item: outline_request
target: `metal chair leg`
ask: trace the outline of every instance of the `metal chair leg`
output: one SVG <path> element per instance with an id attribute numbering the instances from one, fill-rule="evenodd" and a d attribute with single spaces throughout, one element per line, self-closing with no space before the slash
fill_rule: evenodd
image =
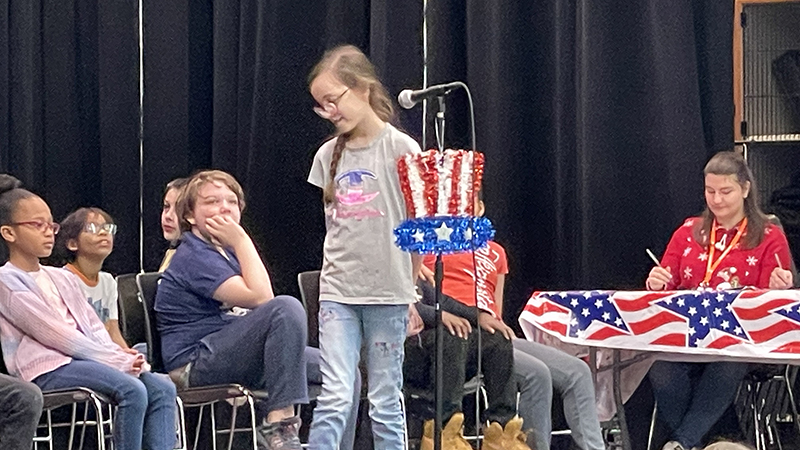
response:
<path id="1" fill-rule="evenodd" d="M 231 450 L 236 427 L 236 422 L 238 407 L 237 399 L 234 399 L 232 409 L 231 415 L 231 419 L 229 431 L 227 450 Z M 214 430 L 215 435 L 217 430 Z"/>
<path id="2" fill-rule="evenodd" d="M 179 446 L 176 447 L 176 450 L 188 450 L 187 445 L 187 438 L 185 416 L 184 406 L 182 401 L 179 396 L 176 396 L 176 402 L 178 417 L 178 430 L 177 430 L 179 441 Z"/>
<path id="3" fill-rule="evenodd" d="M 787 365 L 785 371 L 785 376 L 787 391 L 790 400 L 790 404 L 792 411 L 793 416 L 792 420 L 799 434 L 800 432 L 800 418 L 798 415 L 798 411 L 794 395 L 793 386 L 792 386 L 796 377 L 798 368 L 794 366 Z M 791 375 L 790 372 L 794 372 Z"/>
<path id="4" fill-rule="evenodd" d="M 77 414 L 77 404 L 73 402 L 72 407 L 71 418 L 70 425 L 68 443 L 68 450 L 72 450 L 74 439 L 76 422 Z"/>
<path id="5" fill-rule="evenodd" d="M 756 450 L 765 450 L 763 445 L 762 438 L 760 430 L 759 422 L 758 403 L 758 393 L 760 389 L 760 382 L 756 384 L 756 388 L 754 389 L 755 395 L 754 400 L 752 404 L 753 413 L 754 435 L 756 446 Z"/>
<path id="6" fill-rule="evenodd" d="M 103 405 L 97 397 L 93 396 L 91 402 L 94 408 L 96 414 L 97 420 L 96 430 L 98 443 L 98 450 L 105 450 L 105 436 L 102 423 L 103 417 Z"/>
<path id="7" fill-rule="evenodd" d="M 215 404 L 211 402 L 210 409 L 211 428 L 212 444 L 212 449 L 217 450 L 216 428 L 215 411 Z"/>
<path id="8" fill-rule="evenodd" d="M 83 450 L 85 435 L 86 427 L 88 419 L 88 411 L 89 407 L 88 402 L 84 404 L 84 415 L 83 420 L 81 426 L 81 432 L 79 444 L 78 450 Z"/>
<path id="9" fill-rule="evenodd" d="M 621 392 L 620 381 L 621 371 L 620 350 L 613 350 L 613 361 L 614 365 L 613 370 L 613 382 L 614 396 L 616 404 L 623 450 L 632 450 L 630 437 L 627 425 L 625 411 Z"/>
<path id="10" fill-rule="evenodd" d="M 650 429 L 649 429 L 647 446 L 647 450 L 651 450 L 655 427 L 656 420 L 658 407 L 658 402 L 655 400 L 651 417 Z"/>
<path id="11" fill-rule="evenodd" d="M 200 431 L 202 423 L 203 417 L 203 413 L 205 406 L 206 405 L 202 405 L 199 407 L 198 420 L 195 430 L 195 436 L 193 446 L 192 448 L 197 448 L 199 440 Z"/>
<path id="12" fill-rule="evenodd" d="M 52 415 L 50 410 L 48 410 L 46 416 L 47 425 L 48 431 L 48 444 L 49 450 L 53 450 L 53 432 L 52 419 Z"/>
<path id="13" fill-rule="evenodd" d="M 255 403 L 254 399 L 252 395 L 247 395 L 246 399 L 250 410 L 251 431 L 252 435 L 252 440 L 253 450 L 257 450 L 257 427 L 256 418 Z"/>

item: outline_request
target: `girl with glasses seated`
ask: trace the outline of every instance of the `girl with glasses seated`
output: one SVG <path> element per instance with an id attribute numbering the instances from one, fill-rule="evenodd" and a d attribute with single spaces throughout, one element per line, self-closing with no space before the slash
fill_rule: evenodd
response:
<path id="1" fill-rule="evenodd" d="M 124 349 L 129 348 L 120 331 L 118 319 L 118 293 L 116 280 L 111 274 L 102 270 L 103 263 L 113 250 L 114 240 L 117 230 L 117 226 L 106 212 L 98 208 L 81 208 L 68 215 L 61 223 L 61 230 L 57 236 L 54 252 L 62 264 L 66 262 L 64 268 L 78 277 L 81 281 L 80 285 L 89 303 L 94 309 L 114 342 Z"/>
<path id="2" fill-rule="evenodd" d="M 151 373 L 144 356 L 133 350 L 126 350 L 114 343 L 93 309 L 88 304 L 77 279 L 63 270 L 40 265 L 40 259 L 50 257 L 60 227 L 53 222 L 49 207 L 40 197 L 22 188 L 19 180 L 8 175 L 0 175 L 0 233 L 9 252 L 8 262 L 0 268 L 0 326 L 4 360 L 10 374 L 26 381 L 31 381 L 43 390 L 65 389 L 85 387 L 107 396 L 116 406 L 113 430 L 114 447 L 118 450 L 171 450 L 175 443 L 174 422 L 176 402 L 176 388 L 166 376 Z"/>

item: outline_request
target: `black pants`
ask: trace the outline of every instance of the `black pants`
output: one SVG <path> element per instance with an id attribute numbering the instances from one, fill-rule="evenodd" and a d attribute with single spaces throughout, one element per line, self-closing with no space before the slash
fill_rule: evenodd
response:
<path id="1" fill-rule="evenodd" d="M 4 375 L 0 373 L 0 447 L 4 450 L 30 450 L 42 409 L 42 394 L 36 385 Z"/>
<path id="2" fill-rule="evenodd" d="M 482 370 L 488 398 L 488 407 L 484 413 L 484 420 L 504 424 L 515 415 L 516 394 L 513 379 L 513 349 L 512 342 L 506 339 L 499 333 L 492 334 L 481 330 L 482 350 Z M 474 329 L 467 340 L 452 336 L 445 327 L 443 337 L 443 419 L 445 424 L 454 413 L 461 411 L 464 393 L 464 382 L 477 374 L 477 331 Z M 435 375 L 435 329 L 426 329 L 418 335 L 407 338 L 405 344 L 404 381 L 408 385 L 415 388 L 433 390 Z"/>

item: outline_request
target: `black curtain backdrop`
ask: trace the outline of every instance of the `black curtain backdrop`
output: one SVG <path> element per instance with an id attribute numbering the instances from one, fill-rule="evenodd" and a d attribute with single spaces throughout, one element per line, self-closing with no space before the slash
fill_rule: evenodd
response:
<path id="1" fill-rule="evenodd" d="M 65 0 L 0 0 L 0 170 L 18 176 L 30 190 L 42 195 L 51 207 L 55 220 L 60 220 L 79 206 L 100 206 L 109 212 L 121 226 L 115 251 L 108 260 L 108 267 L 115 271 L 135 271 L 138 267 L 139 127 L 138 50 L 135 2 L 123 2 Z"/>
<path id="2" fill-rule="evenodd" d="M 675 227 L 702 208 L 702 166 L 713 151 L 732 147 L 731 48 L 733 1 L 708 0 L 494 2 L 431 0 L 429 4 L 429 83 L 464 80 L 472 90 L 476 107 L 478 148 L 487 155 L 485 190 L 487 214 L 496 224 L 498 241 L 508 250 L 511 273 L 507 284 L 506 319 L 511 323 L 533 289 L 641 287 L 651 265 L 643 249 L 661 253 Z M 296 273 L 319 267 L 324 229 L 319 191 L 304 182 L 315 150 L 332 130 L 310 110 L 314 103 L 306 89 L 306 74 L 328 46 L 350 42 L 365 50 L 377 65 L 391 93 L 422 84 L 422 6 L 420 1 L 233 2 L 145 0 L 144 210 L 144 268 L 155 269 L 165 247 L 158 224 L 164 183 L 200 168 L 213 167 L 230 171 L 242 182 L 249 200 L 244 219 L 271 271 L 277 291 L 297 294 Z M 107 209 L 122 227 L 107 267 L 116 273 L 138 271 L 138 96 L 137 5 L 133 2 L 45 0 L 0 0 L 0 167 L 20 177 L 49 202 L 57 219 L 78 206 L 93 204 Z M 467 145 L 466 97 L 458 92 L 448 99 L 448 143 L 455 147 Z M 401 125 L 414 137 L 421 138 L 420 109 L 400 113 Z M 428 146 L 433 146 L 431 123 Z"/>

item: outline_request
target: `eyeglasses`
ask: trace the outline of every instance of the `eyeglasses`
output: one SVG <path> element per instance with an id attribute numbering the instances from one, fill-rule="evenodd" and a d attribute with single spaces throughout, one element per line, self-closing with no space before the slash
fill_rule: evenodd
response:
<path id="1" fill-rule="evenodd" d="M 93 223 L 87 223 L 84 227 L 83 231 L 92 234 L 99 234 L 102 230 L 113 236 L 117 233 L 117 225 L 112 223 L 105 223 L 101 224 Z"/>
<path id="2" fill-rule="evenodd" d="M 35 228 L 38 232 L 44 233 L 48 230 L 52 230 L 53 234 L 57 234 L 60 230 L 60 226 L 58 223 L 41 221 L 26 221 L 20 222 L 10 223 L 10 225 L 26 225 Z"/>
<path id="3" fill-rule="evenodd" d="M 341 94 L 337 96 L 333 99 L 325 102 L 320 106 L 316 106 L 313 108 L 314 112 L 324 119 L 329 119 L 335 116 L 338 112 L 338 103 L 342 98 L 349 90 L 347 87 Z"/>

